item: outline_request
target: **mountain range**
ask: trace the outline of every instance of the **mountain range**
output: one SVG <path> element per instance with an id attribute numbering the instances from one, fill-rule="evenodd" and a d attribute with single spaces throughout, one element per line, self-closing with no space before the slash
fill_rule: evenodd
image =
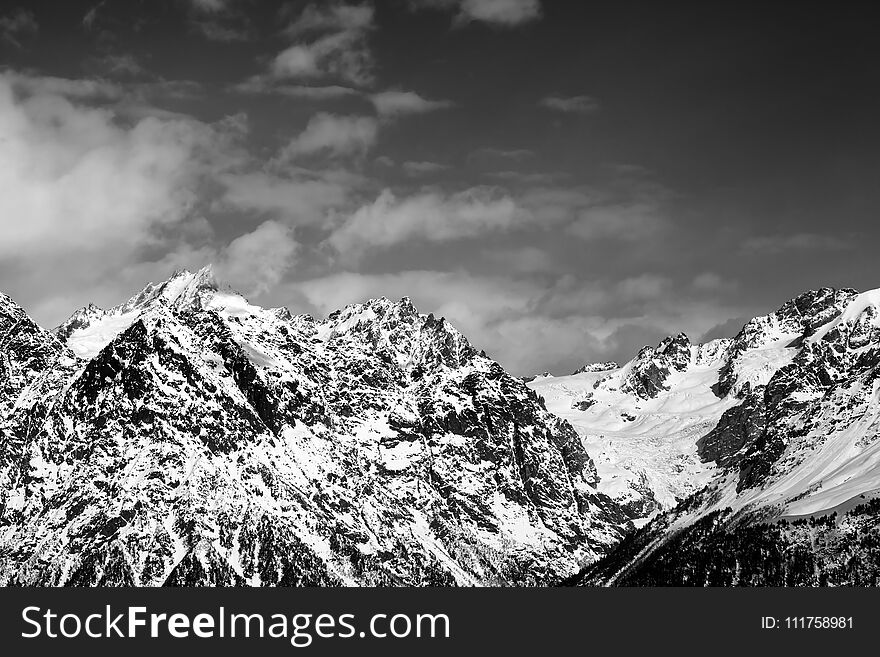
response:
<path id="1" fill-rule="evenodd" d="M 87 305 L 51 332 L 40 327 L 12 299 L 0 293 L 0 585 L 352 585 L 875 584 L 880 570 L 878 527 L 880 474 L 880 292 L 822 289 L 800 295 L 772 313 L 749 321 L 736 336 L 696 345 L 682 333 L 642 350 L 630 362 L 586 364 L 570 376 L 513 377 L 444 319 L 419 313 L 409 300 L 376 299 L 347 306 L 323 319 L 255 306 L 216 280 L 209 269 L 182 271 L 109 310 Z"/>
<path id="2" fill-rule="evenodd" d="M 569 576 L 620 539 L 628 527 L 616 504 L 597 490 L 596 468 L 571 425 L 546 411 L 535 393 L 474 347 L 445 319 L 419 314 L 408 299 L 393 302 L 383 298 L 349 306 L 322 320 L 254 306 L 233 291 L 218 286 L 209 268 L 194 273 L 183 271 L 109 310 L 87 306 L 51 333 L 40 328 L 9 297 L 0 297 L 0 410 L 0 582 L 11 585 L 403 585 L 541 584 Z"/>

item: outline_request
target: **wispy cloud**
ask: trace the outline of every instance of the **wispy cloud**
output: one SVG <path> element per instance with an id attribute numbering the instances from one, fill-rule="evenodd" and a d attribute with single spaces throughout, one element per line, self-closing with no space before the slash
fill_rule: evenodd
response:
<path id="1" fill-rule="evenodd" d="M 570 97 L 550 96 L 544 98 L 539 101 L 539 105 L 544 108 L 565 113 L 588 114 L 595 112 L 599 109 L 599 103 L 594 97 L 584 95 Z"/>
<path id="2" fill-rule="evenodd" d="M 253 213 L 278 219 L 292 225 L 316 224 L 321 222 L 329 209 L 344 205 L 353 186 L 350 181 L 325 175 L 309 176 L 296 174 L 299 172 L 271 173 L 260 171 L 226 173 L 218 178 L 224 189 L 223 195 L 216 205 L 218 210 L 231 209 L 239 213 Z"/>
<path id="3" fill-rule="evenodd" d="M 108 0 L 101 0 L 89 8 L 83 16 L 81 23 L 82 27 L 87 30 L 93 29 L 98 18 L 99 13 Z"/>
<path id="4" fill-rule="evenodd" d="M 233 0 L 185 0 L 195 9 L 207 13 L 215 13 L 227 10 L 232 3 Z"/>
<path id="5" fill-rule="evenodd" d="M 384 190 L 373 202 L 358 209 L 331 235 L 328 241 L 339 253 L 355 258 L 371 249 L 386 248 L 409 241 L 443 242 L 475 236 L 490 231 L 508 229 L 520 220 L 520 210 L 512 199 L 486 188 L 473 188 L 449 195 L 433 191 L 399 199 L 391 190 Z"/>
<path id="6" fill-rule="evenodd" d="M 801 232 L 787 235 L 777 235 L 753 237 L 744 241 L 741 246 L 741 251 L 747 254 L 758 255 L 772 255 L 785 252 L 800 251 L 815 251 L 819 250 L 838 251 L 856 248 L 855 236 L 846 236 L 826 235 L 815 233 Z"/>
<path id="7" fill-rule="evenodd" d="M 371 29 L 373 25 L 374 10 L 370 4 L 356 4 L 352 5 L 325 3 L 308 5 L 293 23 L 288 26 L 285 31 L 289 35 L 296 38 L 316 32 L 363 31 Z"/>
<path id="8" fill-rule="evenodd" d="M 104 56 L 98 60 L 98 64 L 111 75 L 143 76 L 147 74 L 147 70 L 138 58 L 130 53 L 120 53 L 118 54 L 109 54 Z"/>
<path id="9" fill-rule="evenodd" d="M 497 180 L 521 184 L 536 185 L 549 185 L 556 184 L 570 177 L 570 174 L 563 172 L 533 172 L 509 170 L 495 171 L 487 172 L 483 175 Z"/>
<path id="10" fill-rule="evenodd" d="M 189 100 L 200 97 L 203 88 L 200 84 L 190 80 L 167 80 L 159 78 L 130 81 L 109 80 L 101 77 L 81 78 L 67 78 L 10 71 L 4 73 L 5 83 L 19 95 L 39 97 L 49 96 L 63 98 L 81 103 L 113 109 L 119 115 L 137 119 L 150 116 L 188 120 L 186 115 L 164 109 L 157 105 L 169 100 Z"/>
<path id="11" fill-rule="evenodd" d="M 394 118 L 407 115 L 424 113 L 453 107 L 454 103 L 447 100 L 435 100 L 427 99 L 412 91 L 389 90 L 371 95 L 370 99 L 379 115 L 384 118 Z"/>
<path id="12" fill-rule="evenodd" d="M 386 189 L 373 202 L 363 205 L 335 228 L 327 242 L 341 255 L 356 260 L 371 252 L 385 251 L 401 244 L 479 239 L 491 234 L 511 234 L 515 232 L 547 233 L 553 231 L 573 237 L 583 242 L 610 241 L 633 244 L 659 235 L 669 226 L 664 206 L 669 192 L 659 185 L 627 185 L 621 182 L 618 189 L 595 189 L 579 186 L 537 186 L 511 192 L 497 186 L 477 186 L 453 193 L 432 189 L 403 197 Z"/>
<path id="13" fill-rule="evenodd" d="M 455 12 L 455 24 L 462 25 L 473 22 L 480 22 L 491 25 L 503 27 L 514 27 L 535 21 L 542 16 L 541 0 L 409 0 L 409 7 L 413 10 L 429 9 L 450 11 Z"/>
<path id="14" fill-rule="evenodd" d="M 331 79 L 359 86 L 369 85 L 373 79 L 373 58 L 367 42 L 367 35 L 373 26 L 373 8 L 369 5 L 309 5 L 285 31 L 293 40 L 292 44 L 274 57 L 269 68 L 269 77 L 279 81 Z"/>
<path id="15" fill-rule="evenodd" d="M 738 287 L 737 281 L 724 277 L 714 272 L 703 272 L 696 275 L 691 282 L 691 286 L 696 290 L 702 292 L 715 294 L 720 293 L 725 293 L 733 291 Z"/>
<path id="16" fill-rule="evenodd" d="M 189 6 L 190 25 L 205 38 L 212 41 L 227 42 L 245 41 L 251 39 L 254 33 L 246 13 L 238 7 L 235 0 L 183 0 Z"/>
<path id="17" fill-rule="evenodd" d="M 304 155 L 323 154 L 335 156 L 346 155 L 362 155 L 376 143 L 378 132 L 378 124 L 375 118 L 362 116 L 342 116 L 326 113 L 318 113 L 311 118 L 303 131 L 283 148 L 278 158 L 282 161 L 288 161 Z"/>
<path id="18" fill-rule="evenodd" d="M 75 79 L 52 76 L 33 75 L 12 71 L 8 71 L 3 74 L 4 82 L 12 89 L 18 93 L 28 96 L 58 96 L 82 100 L 117 100 L 123 96 L 124 90 L 122 86 L 110 81 L 101 79 Z"/>
<path id="19" fill-rule="evenodd" d="M 400 166 L 407 175 L 414 177 L 424 176 L 448 170 L 450 166 L 446 164 L 428 161 L 405 161 Z"/>
<path id="20" fill-rule="evenodd" d="M 325 101 L 361 95 L 362 91 L 348 86 L 329 84 L 325 85 L 319 84 L 312 85 L 280 82 L 270 76 L 264 75 L 256 75 L 242 82 L 232 85 L 229 89 L 234 92 L 244 94 L 270 94 L 317 101 Z"/>
<path id="21" fill-rule="evenodd" d="M 535 157 L 536 153 L 532 150 L 520 148 L 510 148 L 484 147 L 471 151 L 467 156 L 467 160 L 470 164 L 475 165 L 481 168 L 496 170 L 502 167 L 510 167 Z"/>
<path id="22" fill-rule="evenodd" d="M 464 22 L 477 21 L 509 27 L 523 24 L 539 19 L 542 13 L 540 0 L 461 0 L 457 20 Z"/>
<path id="23" fill-rule="evenodd" d="M 22 45 L 21 38 L 28 35 L 32 35 L 38 32 L 39 27 L 35 16 L 32 11 L 19 7 L 4 15 L 0 16 L 0 40 L 20 48 Z"/>

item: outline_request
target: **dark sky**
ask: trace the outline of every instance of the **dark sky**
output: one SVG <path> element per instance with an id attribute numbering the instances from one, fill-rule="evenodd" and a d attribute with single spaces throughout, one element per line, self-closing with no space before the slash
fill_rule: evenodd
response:
<path id="1" fill-rule="evenodd" d="M 371 296 L 411 296 L 422 311 L 443 314 L 514 372 L 568 371 L 589 360 L 628 358 L 641 346 L 683 329 L 695 339 L 731 334 L 750 316 L 767 313 L 803 290 L 823 286 L 880 287 L 875 254 L 880 196 L 880 46 L 874 2 L 581 2 L 541 0 L 412 0 L 336 3 L 207 0 L 10 2 L 0 8 L 0 222 L 0 286 L 49 326 L 91 300 L 109 306 L 175 269 L 213 262 L 222 276 L 256 302 L 320 315 Z"/>

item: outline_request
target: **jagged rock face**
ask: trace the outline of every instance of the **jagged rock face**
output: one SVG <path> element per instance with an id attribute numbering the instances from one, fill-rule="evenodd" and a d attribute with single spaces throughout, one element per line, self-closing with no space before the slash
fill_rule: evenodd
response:
<path id="1" fill-rule="evenodd" d="M 62 324 L 52 331 L 60 340 L 65 341 L 74 333 L 80 330 L 87 328 L 104 317 L 107 313 L 99 307 L 93 304 L 88 305 L 76 311 Z"/>
<path id="2" fill-rule="evenodd" d="M 798 298 L 810 312 L 800 314 L 802 334 L 795 339 L 799 349 L 790 362 L 778 368 L 764 387 L 749 388 L 741 404 L 727 411 L 715 429 L 700 441 L 701 455 L 724 466 L 735 466 L 739 468 L 738 491 L 760 485 L 786 450 L 808 435 L 812 449 L 826 438 L 815 430 L 820 426 L 839 427 L 845 418 L 855 419 L 855 408 L 868 406 L 880 363 L 880 325 L 877 307 L 870 303 L 859 304 L 851 290 L 838 293 L 821 291 Z M 855 381 L 859 391 L 851 392 Z M 798 308 L 792 301 L 787 307 Z"/>
<path id="3" fill-rule="evenodd" d="M 765 385 L 774 372 L 776 363 L 770 361 L 767 368 L 757 370 L 753 376 L 744 378 L 743 371 L 750 365 L 744 357 L 748 352 L 760 351 L 772 345 L 789 346 L 811 335 L 817 327 L 828 323 L 841 314 L 846 306 L 858 293 L 853 289 L 835 290 L 828 288 L 807 292 L 786 303 L 778 310 L 771 314 L 750 320 L 730 343 L 728 361 L 722 370 L 715 392 L 722 397 L 732 391 L 739 396 L 748 395 L 752 388 Z"/>
<path id="4" fill-rule="evenodd" d="M 57 339 L 34 323 L 20 307 L 4 294 L 0 293 L 0 428 L 22 391 L 53 366 L 61 358 L 71 358 L 71 354 Z"/>
<path id="5" fill-rule="evenodd" d="M 672 371 L 684 371 L 691 362 L 692 358 L 690 339 L 682 333 L 676 336 L 666 338 L 655 348 L 647 346 L 642 349 L 629 367 L 629 371 L 623 382 L 621 390 L 635 395 L 643 399 L 655 398 L 661 391 L 668 391 L 669 387 L 666 382 Z"/>
<path id="6" fill-rule="evenodd" d="M 571 574 L 620 538 L 628 520 L 610 499 L 596 491 L 596 468 L 570 424 L 546 412 L 536 394 L 476 350 L 445 320 L 419 314 L 408 300 L 394 303 L 384 299 L 351 306 L 322 321 L 259 308 L 217 285 L 206 271 L 180 274 L 111 310 L 82 313 L 57 332 L 90 356 L 76 360 L 56 338 L 32 325 L 2 357 L 20 371 L 34 372 L 9 389 L 17 410 L 4 413 L 3 476 L 0 510 L 0 582 L 7 584 L 62 585 L 126 585 L 547 584 Z M 27 316 L 7 301 L 0 328 Z"/>

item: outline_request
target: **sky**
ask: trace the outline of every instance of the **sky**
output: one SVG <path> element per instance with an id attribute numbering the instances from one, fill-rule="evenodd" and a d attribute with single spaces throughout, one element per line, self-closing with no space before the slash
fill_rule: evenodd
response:
<path id="1" fill-rule="evenodd" d="M 684 330 L 694 341 L 733 335 L 748 318 L 771 311 L 803 291 L 823 286 L 880 288 L 877 247 L 880 230 L 880 41 L 872 2 L 574 2 L 559 0 L 384 0 L 355 2 L 243 0 L 104 0 L 0 3 L 0 286 L 44 326 L 52 328 L 89 301 L 108 308 L 177 269 L 213 264 L 220 278 L 258 304 L 325 316 L 343 305 L 379 296 L 410 297 L 422 312 L 446 317 L 514 374 L 570 372 L 586 362 L 630 359 L 640 347 Z"/>

